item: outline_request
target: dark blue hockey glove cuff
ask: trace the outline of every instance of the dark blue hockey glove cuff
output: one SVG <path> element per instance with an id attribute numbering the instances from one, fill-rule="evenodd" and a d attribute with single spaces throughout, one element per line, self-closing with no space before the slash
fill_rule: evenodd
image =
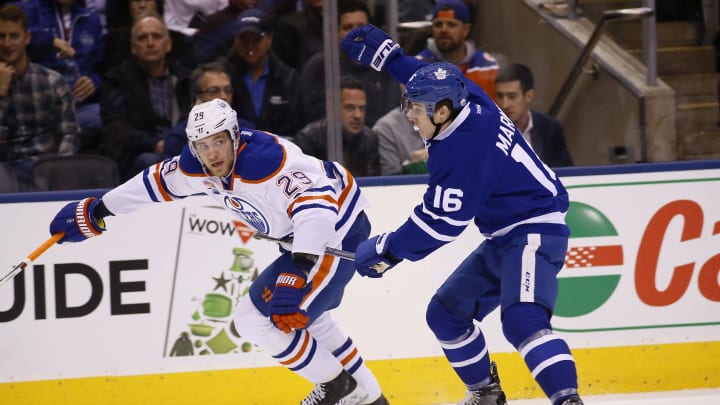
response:
<path id="1" fill-rule="evenodd" d="M 96 206 L 102 201 L 92 197 L 83 200 L 69 203 L 64 206 L 56 215 L 50 225 L 50 233 L 55 234 L 62 231 L 64 234 L 63 238 L 58 241 L 58 243 L 73 242 L 79 242 L 91 237 L 99 235 L 106 230 L 104 220 L 95 218 L 94 213 Z"/>
<path id="2" fill-rule="evenodd" d="M 383 31 L 374 25 L 369 24 L 354 29 L 346 35 L 341 42 L 341 47 L 348 57 L 359 63 L 370 67 L 378 71 L 382 71 L 389 61 L 404 54 L 404 50 Z"/>
<path id="3" fill-rule="evenodd" d="M 389 251 L 389 243 L 393 233 L 391 232 L 379 235 L 362 242 L 358 246 L 355 253 L 355 261 L 358 273 L 364 276 L 375 278 L 382 277 L 386 271 L 392 268 L 403 260 Z"/>

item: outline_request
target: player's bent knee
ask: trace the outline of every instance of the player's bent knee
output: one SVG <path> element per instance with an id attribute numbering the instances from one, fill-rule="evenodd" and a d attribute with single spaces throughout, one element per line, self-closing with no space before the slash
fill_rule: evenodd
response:
<path id="1" fill-rule="evenodd" d="M 254 305 L 248 295 L 246 295 L 240 299 L 234 310 L 233 319 L 235 328 L 240 335 L 245 337 L 252 342 L 254 338 L 262 336 L 273 327 L 268 318 L 261 313 Z"/>
<path id="2" fill-rule="evenodd" d="M 513 346 L 517 348 L 528 338 L 534 334 L 542 330 L 551 330 L 551 326 L 547 309 L 539 304 L 531 303 L 518 303 L 511 306 L 504 311 L 502 315 L 502 320 L 503 332 L 506 338 Z"/>
<path id="3" fill-rule="evenodd" d="M 464 334 L 472 323 L 472 320 L 468 321 L 461 320 L 446 307 L 435 294 L 428 304 L 426 312 L 426 321 L 429 327 L 439 340 L 452 340 Z"/>

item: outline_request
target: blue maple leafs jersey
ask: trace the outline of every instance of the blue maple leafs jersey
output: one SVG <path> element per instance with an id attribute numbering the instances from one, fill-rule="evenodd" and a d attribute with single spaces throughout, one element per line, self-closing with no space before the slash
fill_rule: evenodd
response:
<path id="1" fill-rule="evenodd" d="M 481 88 L 469 82 L 469 101 L 449 127 L 427 142 L 429 157 L 427 164 L 429 173 L 428 187 L 421 203 L 416 206 L 407 221 L 396 230 L 390 241 L 389 250 L 395 255 L 412 260 L 419 260 L 443 245 L 456 239 L 472 221 L 486 238 L 502 238 L 523 233 L 541 233 L 568 236 L 569 231 L 565 223 L 565 214 L 568 208 L 568 194 L 554 172 L 541 161 L 509 119 Z M 388 71 L 404 84 L 412 73 L 425 64 L 411 57 L 401 57 L 391 61 Z"/>

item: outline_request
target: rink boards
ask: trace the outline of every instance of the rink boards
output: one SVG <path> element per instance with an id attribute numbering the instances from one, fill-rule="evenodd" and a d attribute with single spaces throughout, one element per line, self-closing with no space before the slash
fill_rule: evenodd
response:
<path id="1" fill-rule="evenodd" d="M 178 202 L 154 205 L 130 215 L 107 218 L 108 233 L 80 244 L 54 246 L 28 271 L 0 289 L 0 404 L 188 404 L 192 403 L 275 404 L 297 403 L 311 388 L 310 384 L 274 363 L 267 354 L 235 334 L 229 322 L 232 304 L 243 295 L 254 274 L 278 254 L 274 244 L 253 239 L 251 230 L 203 197 L 192 197 Z M 577 361 L 582 393 L 594 394 L 720 387 L 720 203 L 720 161 L 566 169 L 557 171 L 568 189 L 572 205 L 567 217 L 572 233 L 567 264 L 560 275 L 560 293 L 554 327 L 569 342 Z M 355 277 L 335 318 L 356 343 L 393 404 L 434 404 L 452 402 L 462 397 L 463 389 L 424 323 L 424 307 L 439 284 L 480 240 L 476 229 L 469 227 L 458 240 L 417 263 L 403 262 L 379 281 Z M 5 267 L 22 258 L 46 238 L 48 221 L 62 205 L 89 193 L 72 192 L 0 196 L 0 214 L 10 226 L 0 237 Z M 424 192 L 424 177 L 411 177 L 359 179 L 373 206 L 367 211 L 376 233 L 400 226 Z M 510 398 L 525 398 L 542 396 L 521 360 L 502 335 L 497 313 L 491 314 L 481 325 Z M 169 356 L 188 352 L 187 345 L 175 344 L 183 331 L 189 334 L 193 355 Z"/>

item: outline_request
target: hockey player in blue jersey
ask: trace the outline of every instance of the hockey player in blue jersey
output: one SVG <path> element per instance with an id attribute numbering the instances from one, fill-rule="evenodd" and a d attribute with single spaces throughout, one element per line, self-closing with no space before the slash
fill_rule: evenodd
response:
<path id="1" fill-rule="evenodd" d="M 153 203 L 172 201 L 200 193 L 210 196 L 231 215 L 265 234 L 280 239 L 294 235 L 290 252 L 286 250 L 262 271 L 244 296 L 236 304 L 233 317 L 235 327 L 241 335 L 260 347 L 282 365 L 316 385 L 311 393 L 302 401 L 302 405 L 389 405 L 377 381 L 365 363 L 350 337 L 344 334 L 327 312 L 340 305 L 345 287 L 356 271 L 352 262 L 324 254 L 326 247 L 353 249 L 370 235 L 370 225 L 364 212 L 368 203 L 351 174 L 339 164 L 320 160 L 305 154 L 293 143 L 273 134 L 238 127 L 236 112 L 223 100 L 216 99 L 196 105 L 190 112 L 186 129 L 188 143 L 179 155 L 153 165 L 126 182 L 103 195 L 102 199 L 88 198 L 65 205 L 51 222 L 51 234 L 65 232 L 59 243 L 78 242 L 105 232 L 104 217 L 131 212 Z"/>
<path id="2" fill-rule="evenodd" d="M 543 164 L 510 120 L 480 88 L 468 81 L 454 65 L 447 63 L 428 64 L 404 55 L 402 50 L 382 29 L 369 25 L 354 29 L 342 41 L 342 49 L 354 60 L 387 72 L 406 85 L 403 105 L 408 118 L 418 130 L 428 149 L 429 183 L 422 202 L 415 207 L 407 221 L 397 229 L 372 238 L 359 244 L 356 253 L 356 268 L 362 276 L 381 277 L 385 273 L 377 271 L 375 265 L 384 264 L 390 269 L 404 259 L 419 260 L 453 240 L 472 222 L 486 238 L 441 285 L 427 306 L 426 319 L 454 370 L 467 387 L 467 394 L 461 405 L 499 405 L 507 403 L 482 333 L 477 324 L 500 305 L 503 332 L 508 341 L 518 350 L 537 382 L 554 405 L 583 404 L 579 396 L 575 363 L 568 346 L 562 338 L 554 333 L 550 322 L 557 294 L 557 274 L 563 266 L 569 234 L 564 218 L 569 205 L 567 192 L 553 171 Z"/>

